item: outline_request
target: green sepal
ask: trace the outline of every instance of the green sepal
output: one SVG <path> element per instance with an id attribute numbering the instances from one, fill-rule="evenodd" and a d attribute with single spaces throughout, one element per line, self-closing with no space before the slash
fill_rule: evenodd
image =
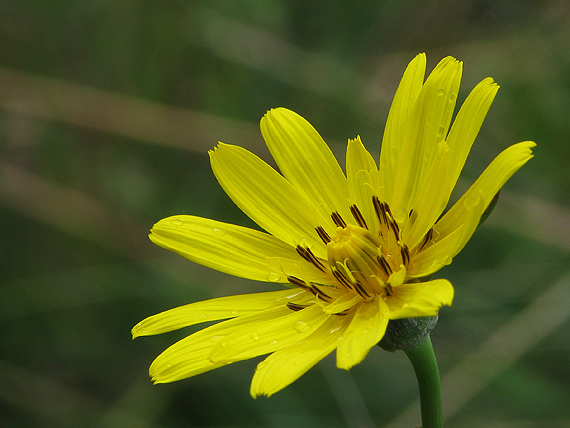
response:
<path id="1" fill-rule="evenodd" d="M 389 352 L 394 352 L 398 350 L 408 350 L 414 348 L 423 341 L 437 324 L 438 316 L 431 316 L 429 317 L 421 317 L 390 320 L 387 327 L 385 335 L 378 344 L 381 348 Z"/>

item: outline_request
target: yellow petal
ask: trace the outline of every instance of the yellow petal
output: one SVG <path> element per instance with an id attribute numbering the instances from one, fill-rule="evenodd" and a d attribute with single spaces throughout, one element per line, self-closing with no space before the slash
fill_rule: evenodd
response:
<path id="1" fill-rule="evenodd" d="M 303 341 L 298 343 L 294 346 L 277 351 L 258 364 L 251 386 L 250 393 L 255 398 L 261 395 L 270 396 L 292 383 L 322 359 L 335 349 L 337 340 L 344 331 L 351 317 L 352 316 L 330 316 L 324 324 L 314 333 Z"/>
<path id="2" fill-rule="evenodd" d="M 157 357 L 150 366 L 149 373 L 155 383 L 166 383 L 190 377 L 228 364 L 228 362 L 212 362 L 209 358 L 212 349 L 227 336 L 242 328 L 246 328 L 252 325 L 288 314 L 292 311 L 284 305 L 248 315 L 221 322 L 199 331 L 179 341 L 168 348 Z"/>
<path id="3" fill-rule="evenodd" d="M 155 335 L 193 325 L 199 323 L 246 315 L 276 306 L 283 305 L 291 301 L 304 300 L 308 292 L 297 289 L 288 289 L 263 293 L 230 296 L 212 299 L 193 303 L 172 309 L 149 317 L 137 324 L 132 330 L 133 339 L 140 336 Z"/>
<path id="4" fill-rule="evenodd" d="M 391 200 L 395 181 L 396 170 L 403 140 L 405 131 L 409 126 L 411 113 L 424 81 L 426 65 L 426 57 L 424 53 L 420 53 L 410 62 L 405 71 L 395 95 L 388 116 L 382 142 L 380 160 L 380 183 L 385 193 L 383 200 L 387 201 Z"/>
<path id="5" fill-rule="evenodd" d="M 324 312 L 328 314 L 338 314 L 346 310 L 351 308 L 360 303 L 363 302 L 363 298 L 359 295 L 348 292 L 340 294 L 342 295 L 330 304 L 324 307 Z"/>
<path id="6" fill-rule="evenodd" d="M 468 213 L 479 198 L 482 198 L 483 211 L 487 208 L 495 195 L 512 175 L 529 160 L 533 157 L 531 149 L 537 145 L 533 142 L 528 141 L 516 144 L 506 149 L 495 158 L 471 187 L 451 208 L 436 224 L 437 230 L 442 237 L 451 233 L 465 222 Z"/>
<path id="7" fill-rule="evenodd" d="M 241 147 L 221 143 L 210 154 L 212 169 L 219 183 L 238 207 L 265 230 L 292 246 L 298 245 L 300 241 L 314 248 L 316 252 L 326 256 L 326 251 L 322 242 L 314 230 L 321 222 L 318 217 L 314 203 L 270 166 L 258 157 Z"/>
<path id="8" fill-rule="evenodd" d="M 337 367 L 347 370 L 359 363 L 365 358 L 371 348 L 381 340 L 385 333 L 389 318 L 389 309 L 383 299 L 378 297 L 372 301 L 363 303 L 358 307 L 352 320 L 343 335 L 338 339 L 337 358 Z"/>
<path id="9" fill-rule="evenodd" d="M 388 202 L 398 223 L 403 223 L 414 205 L 422 182 L 432 163 L 436 152 L 438 142 L 444 140 L 447 134 L 458 92 L 462 73 L 462 63 L 451 57 L 446 57 L 438 64 L 427 79 L 419 94 L 409 119 L 409 123 L 403 138 L 402 149 L 399 154 L 397 171 L 395 177 L 394 193 Z"/>
<path id="10" fill-rule="evenodd" d="M 500 87 L 494 82 L 492 78 L 486 78 L 477 85 L 471 92 L 462 106 L 453 124 L 448 137 L 447 142 L 450 149 L 450 158 L 449 167 L 451 172 L 449 182 L 450 189 L 446 191 L 450 194 L 456 183 L 470 151 L 474 141 L 477 136 L 492 103 Z"/>
<path id="11" fill-rule="evenodd" d="M 461 225 L 446 236 L 438 231 L 437 224 L 434 228 L 434 237 L 435 243 L 429 245 L 413 256 L 409 265 L 408 278 L 421 278 L 426 277 L 436 272 L 444 266 L 450 264 L 452 260 L 461 250 L 468 241 L 478 226 L 481 217 L 484 211 L 483 198 L 479 197 L 470 203 L 468 209 Z"/>
<path id="12" fill-rule="evenodd" d="M 375 213 L 372 198 L 374 194 L 383 200 L 383 193 L 381 188 L 380 190 L 379 174 L 376 163 L 371 155 L 364 147 L 359 136 L 357 138 L 348 142 L 346 160 L 347 179 L 349 192 L 350 201 L 356 205 L 362 214 L 367 224 L 369 230 L 376 231 L 379 229 L 378 219 Z"/>
<path id="13" fill-rule="evenodd" d="M 266 233 L 247 228 L 198 217 L 182 215 L 165 218 L 155 224 L 151 231 L 150 238 L 157 245 L 177 253 L 190 260 L 203 265 L 232 275 L 254 280 L 286 283 L 287 279 L 283 272 L 273 271 L 268 265 L 266 260 L 271 257 L 299 261 L 299 256 L 293 248 L 274 237 Z"/>
<path id="14" fill-rule="evenodd" d="M 337 212 L 345 218 L 351 218 L 347 207 L 348 193 L 346 178 L 331 150 L 311 124 L 297 114 L 284 108 L 278 108 L 270 111 L 262 118 L 260 126 L 262 134 L 271 153 L 285 178 L 299 190 L 307 195 L 308 199 L 320 205 L 325 215 L 329 215 L 333 212 Z"/>
<path id="15" fill-rule="evenodd" d="M 294 345 L 312 334 L 328 319 L 330 315 L 325 314 L 319 305 L 313 305 L 298 311 L 292 311 L 280 317 L 267 320 L 261 323 L 242 328 L 226 337 L 223 341 L 213 348 L 209 358 L 214 362 L 226 361 L 230 362 L 247 359 L 266 354 Z"/>
<path id="16" fill-rule="evenodd" d="M 408 223 L 408 227 L 403 230 L 403 240 L 411 248 L 418 244 L 440 216 L 447 205 L 449 198 L 467 158 L 469 152 L 499 87 L 489 77 L 477 85 L 468 97 L 460 110 L 451 130 L 447 141 L 440 141 L 437 145 L 436 155 L 432 164 L 421 185 L 421 189 L 416 203 L 413 208 L 415 214 L 414 221 Z"/>
<path id="17" fill-rule="evenodd" d="M 444 279 L 438 279 L 432 281 L 421 283 L 410 283 L 394 288 L 394 294 L 388 298 L 386 302 L 390 310 L 390 319 L 396 319 L 417 317 L 424 316 L 435 316 L 442 305 L 451 305 L 453 300 L 454 292 L 453 288 L 450 282 Z"/>

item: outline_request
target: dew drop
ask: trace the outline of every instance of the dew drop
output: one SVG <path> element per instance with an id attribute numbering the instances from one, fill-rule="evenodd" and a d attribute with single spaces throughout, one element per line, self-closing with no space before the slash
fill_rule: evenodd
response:
<path id="1" fill-rule="evenodd" d="M 225 337 L 222 335 L 214 335 L 216 336 L 212 336 L 210 339 L 211 342 L 218 342 L 223 341 L 221 340 Z"/>
<path id="2" fill-rule="evenodd" d="M 232 311 L 230 315 L 233 316 L 239 316 L 239 312 L 234 310 L 235 311 Z"/>
<path id="3" fill-rule="evenodd" d="M 220 340 L 219 344 L 221 347 L 225 347 L 227 344 L 227 342 L 226 341 L 222 339 L 223 340 Z"/>
<path id="4" fill-rule="evenodd" d="M 212 231 L 213 234 L 218 236 L 222 236 L 225 235 L 225 231 L 223 229 L 217 228 L 213 228 Z"/>
<path id="5" fill-rule="evenodd" d="M 407 215 L 406 211 L 402 208 L 399 208 L 395 211 L 394 216 L 394 220 L 399 224 L 403 224 L 407 217 Z"/>
<path id="6" fill-rule="evenodd" d="M 310 248 L 312 248 L 312 243 L 314 242 L 310 239 L 306 237 L 302 237 L 297 244 L 303 247 Z"/>
<path id="7" fill-rule="evenodd" d="M 450 92 L 449 97 L 450 102 L 454 102 L 456 98 L 457 94 L 453 93 L 451 93 Z"/>
<path id="8" fill-rule="evenodd" d="M 261 370 L 265 368 L 267 365 L 267 363 L 263 361 L 261 362 L 257 365 L 257 370 Z"/>
<path id="9" fill-rule="evenodd" d="M 443 96 L 445 93 L 445 91 L 441 88 L 437 90 L 436 94 L 439 96 Z"/>
<path id="10" fill-rule="evenodd" d="M 272 282 L 276 282 L 280 280 L 281 279 L 281 275 L 279 273 L 275 272 L 271 272 L 266 276 L 267 281 Z"/>
<path id="11" fill-rule="evenodd" d="M 463 204 L 466 210 L 471 210 L 476 207 L 479 201 L 479 198 L 468 197 L 464 199 Z"/>
<path id="12" fill-rule="evenodd" d="M 251 338 L 256 341 L 258 341 L 260 337 L 258 333 L 254 331 L 254 332 L 251 333 Z"/>
<path id="13" fill-rule="evenodd" d="M 310 325 L 307 323 L 303 321 L 297 321 L 294 326 L 294 329 L 300 333 L 302 333 L 306 331 L 310 328 Z"/>
<path id="14" fill-rule="evenodd" d="M 445 130 L 444 126 L 440 126 L 438 129 L 437 133 L 437 137 L 442 137 L 445 131 Z"/>
<path id="15" fill-rule="evenodd" d="M 178 219 L 173 219 L 171 223 L 174 225 L 179 226 L 183 225 L 183 222 L 182 221 Z"/>

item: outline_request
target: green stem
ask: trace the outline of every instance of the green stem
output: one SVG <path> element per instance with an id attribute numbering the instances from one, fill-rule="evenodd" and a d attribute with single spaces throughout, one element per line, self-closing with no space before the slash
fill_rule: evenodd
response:
<path id="1" fill-rule="evenodd" d="M 443 422 L 441 387 L 439 372 L 435 355 L 429 334 L 425 339 L 416 346 L 410 349 L 404 351 L 410 360 L 414 369 L 418 382 L 420 394 L 420 398 L 422 421 L 422 428 L 442 428 Z"/>

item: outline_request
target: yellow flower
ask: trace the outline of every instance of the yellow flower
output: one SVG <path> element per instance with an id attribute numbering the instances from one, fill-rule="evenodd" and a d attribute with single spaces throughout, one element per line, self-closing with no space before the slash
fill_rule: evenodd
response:
<path id="1" fill-rule="evenodd" d="M 210 154 L 213 173 L 230 198 L 267 233 L 198 217 L 182 215 L 165 218 L 153 227 L 150 238 L 154 243 L 198 263 L 229 274 L 253 280 L 285 284 L 289 287 L 283 290 L 218 298 L 186 305 L 147 318 L 132 329 L 133 337 L 156 334 L 203 322 L 227 319 L 186 337 L 165 350 L 150 366 L 151 377 L 159 384 L 193 376 L 239 360 L 271 354 L 258 365 L 251 386 L 252 396 L 270 395 L 289 385 L 335 348 L 338 368 L 348 369 L 362 361 L 372 347 L 382 339 L 389 319 L 436 315 L 440 306 L 452 304 L 453 288 L 447 279 L 424 280 L 449 262 L 467 243 L 492 199 L 512 174 L 531 158 L 532 141 L 515 144 L 498 155 L 466 193 L 442 216 L 466 159 L 499 86 L 487 77 L 472 90 L 450 127 L 461 79 L 462 63 L 449 56 L 441 61 L 424 82 L 426 59 L 421 53 L 408 65 L 395 96 L 384 133 L 379 168 L 358 137 L 348 142 L 345 175 L 326 143 L 305 119 L 283 107 L 269 111 L 261 121 L 261 132 L 282 174 L 242 147 L 220 143 Z"/>

